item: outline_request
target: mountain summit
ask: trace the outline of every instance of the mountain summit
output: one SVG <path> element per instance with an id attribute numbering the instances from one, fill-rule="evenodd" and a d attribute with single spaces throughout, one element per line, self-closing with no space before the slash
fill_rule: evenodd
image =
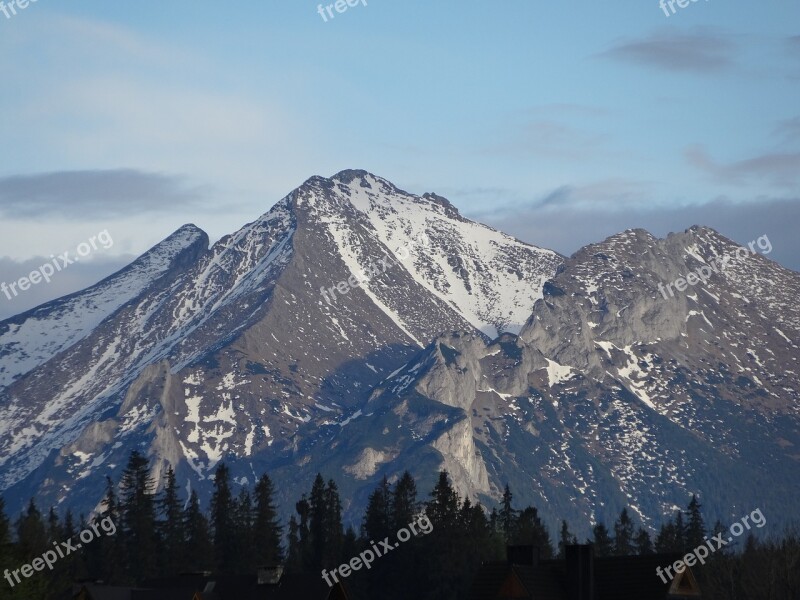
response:
<path id="1" fill-rule="evenodd" d="M 0 323 L 0 463 L 2 487 L 7 489 L 11 508 L 33 493 L 45 503 L 85 504 L 99 499 L 106 474 L 116 475 L 132 448 L 146 449 L 159 474 L 170 464 L 187 484 L 204 490 L 213 467 L 223 458 L 232 462 L 238 482 L 251 481 L 259 468 L 296 462 L 300 446 L 311 442 L 320 430 L 341 430 L 358 417 L 371 389 L 445 331 L 467 331 L 488 341 L 504 331 L 519 332 L 563 257 L 463 218 L 447 200 L 433 194 L 414 196 L 365 171 L 344 171 L 330 178 L 312 177 L 258 219 L 209 247 L 207 235 L 191 226 L 184 227 L 123 270 L 92 288 Z"/>
<path id="2" fill-rule="evenodd" d="M 628 505 L 649 526 L 698 492 L 711 518 L 729 519 L 758 506 L 776 522 L 796 509 L 800 455 L 800 346 L 800 276 L 754 252 L 720 270 L 712 267 L 720 257 L 736 253 L 738 246 L 711 229 L 696 226 L 661 240 L 642 230 L 625 231 L 565 258 L 464 218 L 447 200 L 434 194 L 413 195 L 366 171 L 344 171 L 330 178 L 312 177 L 258 219 L 209 247 L 205 233 L 186 225 L 122 271 L 91 288 L 0 323 L 0 476 L 10 508 L 16 511 L 31 496 L 89 511 L 101 499 L 106 474 L 117 479 L 131 449 L 145 450 L 159 477 L 170 464 L 183 484 L 207 495 L 213 467 L 224 458 L 238 484 L 254 484 L 256 475 L 268 470 L 286 510 L 318 471 L 337 480 L 349 514 L 359 514 L 377 481 L 411 470 L 423 488 L 432 486 L 437 469 L 446 468 L 463 494 L 488 504 L 497 500 L 508 482 L 520 502 L 537 504 L 546 519 L 566 518 L 576 523 L 610 522 Z M 705 269 L 703 282 L 665 298 L 660 286 Z"/>

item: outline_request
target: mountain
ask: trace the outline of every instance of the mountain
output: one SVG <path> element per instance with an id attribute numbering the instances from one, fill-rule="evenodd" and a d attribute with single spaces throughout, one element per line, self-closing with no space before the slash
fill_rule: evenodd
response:
<path id="1" fill-rule="evenodd" d="M 180 229 L 125 268 L 84 291 L 67 296 L 11 318 L 0 323 L 0 390 L 22 376 L 41 365 L 87 336 L 104 320 L 126 303 L 142 298 L 152 284 L 194 262 L 208 246 L 208 236 L 195 226 L 186 226 Z"/>
<path id="2" fill-rule="evenodd" d="M 562 257 L 463 218 L 447 200 L 433 194 L 414 196 L 365 171 L 345 171 L 330 178 L 312 177 L 257 220 L 209 247 L 207 237 L 193 226 L 184 227 L 127 268 L 93 288 L 0 323 L 2 373 L 8 374 L 0 393 L 0 479 L 12 511 L 33 494 L 44 504 L 61 503 L 92 509 L 101 495 L 105 475 L 117 476 L 132 448 L 144 449 L 153 460 L 157 478 L 170 463 L 187 486 L 207 492 L 209 474 L 224 456 L 239 483 L 252 482 L 260 471 L 294 464 L 299 447 L 312 443 L 319 430 L 343 429 L 359 418 L 371 388 L 445 331 L 464 330 L 487 340 L 501 332 L 519 332 Z M 287 498 L 297 488 L 286 480 Z M 53 339 L 41 332 L 62 329 Z"/>
<path id="3" fill-rule="evenodd" d="M 800 486 L 800 411 L 798 374 L 800 315 L 795 299 L 800 295 L 800 276 L 752 252 L 713 273 L 716 257 L 736 256 L 737 245 L 710 229 L 695 227 L 661 240 L 642 230 L 628 231 L 580 250 L 561 265 L 518 336 L 506 334 L 488 343 L 474 334 L 443 336 L 394 375 L 377 386 L 365 410 L 375 422 L 360 421 L 345 443 L 364 456 L 380 456 L 395 446 L 410 454 L 429 450 L 415 440 L 436 439 L 436 447 L 462 487 L 496 499 L 507 481 L 521 504 L 535 503 L 549 520 L 566 518 L 578 523 L 612 522 L 627 505 L 649 526 L 657 525 L 661 516 L 685 505 L 690 494 L 698 492 L 709 514 L 728 522 L 759 507 L 777 523 L 797 517 Z M 711 274 L 707 282 L 666 297 L 658 288 L 703 267 Z M 401 420 L 405 433 L 391 432 L 386 444 L 375 433 L 388 421 Z M 393 459 L 415 464 L 401 454 Z"/>
<path id="4" fill-rule="evenodd" d="M 172 464 L 182 484 L 207 498 L 213 467 L 224 458 L 238 484 L 252 484 L 264 470 L 270 473 L 286 513 L 318 472 L 337 480 L 348 517 L 357 519 L 377 481 L 410 470 L 427 491 L 440 468 L 447 468 L 461 493 L 490 505 L 509 483 L 519 504 L 534 503 L 551 526 L 564 517 L 584 536 L 590 522 L 610 522 L 628 505 L 650 527 L 697 492 L 708 516 L 730 521 L 759 507 L 773 524 L 796 516 L 800 489 L 799 308 L 800 276 L 753 251 L 720 267 L 714 259 L 736 255 L 737 245 L 709 228 L 694 227 L 661 240 L 642 230 L 628 230 L 565 258 L 465 219 L 447 200 L 434 194 L 412 195 L 365 171 L 345 171 L 330 178 L 312 177 L 254 222 L 209 247 L 206 235 L 188 225 L 124 270 L 91 289 L 0 323 L 0 374 L 8 374 L 0 394 L 0 486 L 14 512 L 33 495 L 43 504 L 62 503 L 90 511 L 101 497 L 106 474 L 117 478 L 132 448 L 150 456 L 157 478 Z M 700 270 L 704 280 L 672 295 L 661 293 L 669 283 Z M 60 332 L 44 344 L 41 331 Z"/>

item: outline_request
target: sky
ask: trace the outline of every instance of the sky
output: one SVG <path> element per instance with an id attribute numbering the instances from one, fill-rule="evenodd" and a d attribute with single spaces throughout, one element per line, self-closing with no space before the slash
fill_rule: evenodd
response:
<path id="1" fill-rule="evenodd" d="M 774 249 L 769 258 L 800 271 L 800 4 L 787 0 L 703 0 L 660 8 L 658 0 L 575 1 L 361 0 L 341 14 L 309 0 L 244 0 L 234 3 L 183 0 L 122 2 L 40 0 L 0 15 L 0 281 L 11 282 L 105 230 L 113 245 L 95 248 L 81 261 L 11 300 L 0 294 L 0 319 L 90 284 L 118 269 L 186 223 L 195 223 L 214 240 L 253 220 L 312 175 L 330 176 L 344 169 L 366 169 L 413 193 L 435 192 L 448 198 L 466 216 L 565 255 L 627 228 L 642 227 L 659 236 L 698 224 L 710 226 L 742 244 L 768 234 Z"/>

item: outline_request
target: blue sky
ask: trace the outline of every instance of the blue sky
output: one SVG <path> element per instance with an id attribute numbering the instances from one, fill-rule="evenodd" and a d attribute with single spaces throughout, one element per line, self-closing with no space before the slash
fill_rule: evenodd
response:
<path id="1" fill-rule="evenodd" d="M 644 227 L 658 235 L 705 223 L 743 244 L 767 233 L 775 248 L 771 258 L 800 270 L 800 243 L 796 234 L 800 193 L 800 4 L 791 1 L 699 0 L 667 17 L 655 0 L 597 2 L 368 0 L 325 22 L 317 12 L 318 3 L 304 0 L 125 2 L 39 0 L 9 19 L 0 14 L 0 99 L 4 108 L 0 124 L 0 280 L 14 280 L 42 262 L 39 258 L 64 251 L 106 228 L 116 243 L 60 279 L 10 303 L 0 297 L 0 318 L 83 285 L 113 270 L 187 222 L 194 222 L 216 239 L 258 216 L 313 174 L 329 176 L 345 168 L 364 168 L 413 193 L 436 192 L 449 198 L 464 214 L 565 254 L 629 227 Z"/>

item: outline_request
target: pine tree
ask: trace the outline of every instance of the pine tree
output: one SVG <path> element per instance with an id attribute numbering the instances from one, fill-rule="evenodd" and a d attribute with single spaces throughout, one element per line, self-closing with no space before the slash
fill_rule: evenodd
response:
<path id="1" fill-rule="evenodd" d="M 430 494 L 431 500 L 426 503 L 426 512 L 430 520 L 436 529 L 443 531 L 454 528 L 457 522 L 457 517 L 459 505 L 459 499 L 458 494 L 452 487 L 449 480 L 449 476 L 447 470 L 441 471 L 436 485 Z"/>
<path id="2" fill-rule="evenodd" d="M 47 520 L 47 533 L 48 543 L 51 544 L 54 542 L 60 542 L 64 536 L 58 515 L 53 507 L 50 507 Z"/>
<path id="3" fill-rule="evenodd" d="M 640 527 L 633 539 L 633 544 L 636 554 L 641 555 L 648 555 L 653 553 L 653 546 L 649 532 L 645 529 Z"/>
<path id="4" fill-rule="evenodd" d="M 565 549 L 567 545 L 577 544 L 577 539 L 569 530 L 567 520 L 562 520 L 561 529 L 560 528 L 558 547 L 558 558 L 562 560 L 565 556 Z"/>
<path id="5" fill-rule="evenodd" d="M 498 512 L 496 508 L 497 507 L 493 507 L 490 513 L 489 521 L 489 525 L 492 531 L 496 533 L 500 531 L 500 520 Z"/>
<path id="6" fill-rule="evenodd" d="M 30 563 L 32 559 L 42 554 L 45 550 L 49 549 L 47 539 L 46 527 L 41 514 L 32 498 L 26 511 L 19 518 L 16 523 L 18 544 L 16 545 L 18 550 L 16 560 L 20 563 Z M 48 586 L 47 578 L 42 577 L 22 578 L 22 582 L 15 585 L 14 590 L 18 598 L 47 598 Z"/>
<path id="7" fill-rule="evenodd" d="M 41 555 L 48 547 L 48 541 L 46 527 L 43 521 L 41 513 L 31 497 L 27 510 L 17 521 L 17 533 L 19 554 L 23 559 L 30 560 L 37 556 Z"/>
<path id="8" fill-rule="evenodd" d="M 300 535 L 299 533 L 300 527 L 296 518 L 293 514 L 289 520 L 287 538 L 287 553 L 286 566 L 287 570 L 294 573 L 300 572 L 304 569 L 303 553 L 301 548 Z"/>
<path id="9" fill-rule="evenodd" d="M 183 527 L 185 534 L 185 540 L 182 552 L 185 562 L 186 569 L 190 571 L 197 571 L 210 570 L 214 562 L 214 554 L 210 528 L 208 520 L 201 510 L 198 496 L 196 490 L 191 490 L 189 501 L 183 513 Z"/>
<path id="10" fill-rule="evenodd" d="M 69 590 L 72 580 L 70 576 L 70 565 L 68 560 L 72 555 L 72 553 L 63 560 L 57 561 L 53 566 L 53 568 L 48 570 L 48 594 L 52 597 L 56 597 L 65 590 Z M 47 520 L 47 532 L 48 546 L 58 545 L 65 540 L 64 529 L 57 513 L 52 506 L 49 510 Z"/>
<path id="11" fill-rule="evenodd" d="M 330 478 L 326 491 L 325 548 L 323 556 L 323 564 L 338 564 L 344 559 L 342 551 L 344 536 L 344 531 L 342 521 L 342 507 L 337 485 L 333 479 Z"/>
<path id="12" fill-rule="evenodd" d="M 165 477 L 166 481 L 163 490 L 157 500 L 156 504 L 160 519 L 157 524 L 160 539 L 159 548 L 159 568 L 162 576 L 175 576 L 186 568 L 183 554 L 185 537 L 183 517 L 174 470 L 169 465 Z"/>
<path id="13" fill-rule="evenodd" d="M 619 518 L 614 525 L 614 542 L 613 553 L 617 556 L 628 556 L 634 553 L 633 541 L 634 529 L 634 525 L 628 514 L 627 508 L 623 508 Z"/>
<path id="14" fill-rule="evenodd" d="M 274 490 L 272 481 L 265 473 L 259 480 L 255 488 L 255 511 L 254 530 L 255 554 L 257 566 L 278 565 L 283 559 L 283 551 L 281 543 L 283 533 L 279 520 L 276 506 L 274 500 Z"/>
<path id="15" fill-rule="evenodd" d="M 514 529 L 511 536 L 510 542 L 516 545 L 529 545 L 538 549 L 540 557 L 544 559 L 550 559 L 553 555 L 552 544 L 550 536 L 546 527 L 542 522 L 538 515 L 538 511 L 535 507 L 529 506 L 522 510 L 518 515 L 515 521 Z"/>
<path id="16" fill-rule="evenodd" d="M 106 492 L 103 499 L 100 512 L 95 516 L 94 522 L 99 525 L 102 520 L 108 518 L 117 526 L 117 533 L 113 536 L 103 536 L 86 547 L 84 553 L 87 571 L 90 577 L 102 580 L 111 584 L 119 584 L 127 582 L 126 567 L 128 563 L 126 548 L 126 535 L 121 526 L 123 521 L 120 504 L 117 498 L 115 485 L 110 477 L 106 477 Z M 87 525 L 81 515 L 78 532 L 83 531 Z M 71 518 L 69 523 L 65 522 L 65 529 L 73 528 Z M 73 539 L 77 532 L 72 531 Z"/>
<path id="17" fill-rule="evenodd" d="M 706 533 L 705 525 L 701 513 L 701 506 L 695 494 L 693 494 L 685 513 L 688 519 L 685 532 L 685 544 L 687 549 L 692 549 L 703 544 Z"/>
<path id="18" fill-rule="evenodd" d="M 352 525 L 349 525 L 345 531 L 342 546 L 342 555 L 345 557 L 349 557 L 356 556 L 360 550 L 358 541 L 358 537 Z"/>
<path id="19" fill-rule="evenodd" d="M 597 523 L 593 529 L 593 538 L 592 542 L 594 546 L 594 555 L 598 557 L 604 557 L 611 556 L 613 552 L 613 544 L 607 528 L 603 523 Z"/>
<path id="20" fill-rule="evenodd" d="M 86 558 L 86 552 L 79 553 L 71 553 L 63 558 L 66 564 L 67 579 L 71 582 L 83 580 L 89 578 L 89 573 Z M 62 528 L 62 541 L 64 541 L 75 538 L 76 531 L 73 514 L 69 508 L 65 515 Z"/>
<path id="21" fill-rule="evenodd" d="M 655 549 L 657 553 L 683 553 L 684 545 L 684 526 L 682 513 L 678 510 L 674 520 L 668 519 L 661 527 L 655 542 Z"/>
<path id="22" fill-rule="evenodd" d="M 728 530 L 728 527 L 722 524 L 721 520 L 716 520 L 714 525 L 709 535 L 709 539 L 720 534 L 727 534 Z M 716 550 L 712 556 L 712 559 L 733 554 L 734 550 L 731 544 L 728 544 Z"/>
<path id="23" fill-rule="evenodd" d="M 235 572 L 237 567 L 237 548 L 234 524 L 234 503 L 230 483 L 230 473 L 228 467 L 221 461 L 215 470 L 214 485 L 211 501 L 211 511 L 210 520 L 213 533 L 214 558 L 217 569 L 224 574 L 230 574 Z"/>
<path id="24" fill-rule="evenodd" d="M 308 502 L 309 510 L 309 520 L 310 548 L 311 554 L 309 568 L 316 570 L 334 565 L 324 564 L 323 560 L 326 553 L 326 532 L 328 517 L 328 504 L 325 483 L 322 475 L 318 473 L 313 483 Z"/>
<path id="25" fill-rule="evenodd" d="M 153 492 L 154 484 L 149 472 L 149 460 L 134 449 L 131 453 L 120 483 L 120 510 L 128 560 L 128 572 L 131 580 L 137 583 L 156 576 L 155 558 L 157 545 L 155 521 L 155 500 Z"/>
<path id="26" fill-rule="evenodd" d="M 313 547 L 311 541 L 310 518 L 311 509 L 310 504 L 305 494 L 303 494 L 300 500 L 296 504 L 296 511 L 299 517 L 299 522 L 297 522 L 297 550 L 296 555 L 297 563 L 297 570 L 302 571 L 312 568 Z M 290 523 L 290 534 L 291 532 L 291 521 Z"/>
<path id="27" fill-rule="evenodd" d="M 682 511 L 676 511 L 675 524 L 675 543 L 672 551 L 677 553 L 684 554 L 686 547 L 686 528 Z"/>
<path id="28" fill-rule="evenodd" d="M 381 540 L 392 534 L 393 520 L 391 513 L 392 496 L 388 482 L 385 475 L 381 482 L 369 496 L 364 521 L 362 527 L 362 534 L 366 539 L 375 540 Z"/>
<path id="29" fill-rule="evenodd" d="M 251 498 L 247 487 L 243 487 L 234 504 L 234 530 L 236 546 L 234 573 L 240 574 L 255 573 L 256 566 L 254 549 L 255 545 L 255 539 L 253 534 L 254 512 Z"/>
<path id="30" fill-rule="evenodd" d="M 506 484 L 501 502 L 501 507 L 499 513 L 499 520 L 501 529 L 507 541 L 511 540 L 515 525 L 517 513 L 512 506 L 512 501 L 513 497 L 508 484 Z"/>
<path id="31" fill-rule="evenodd" d="M 417 500 L 417 492 L 416 483 L 409 472 L 405 471 L 401 476 L 397 482 L 392 493 L 391 504 L 391 530 L 396 531 L 412 522 L 416 517 L 420 510 L 419 504 Z"/>
<path id="32" fill-rule="evenodd" d="M 662 523 L 655 540 L 655 550 L 658 554 L 671 552 L 674 543 L 674 526 L 670 520 L 665 521 L 667 522 Z"/>
<path id="33" fill-rule="evenodd" d="M 470 553 L 465 552 L 466 536 L 459 525 L 460 499 L 456 490 L 452 487 L 447 470 L 442 470 L 425 506 L 425 512 L 433 527 L 433 534 L 422 538 L 423 546 L 421 557 L 422 564 L 430 565 L 430 574 L 425 581 L 428 588 L 427 597 L 434 598 L 447 598 L 458 597 L 459 592 L 465 578 L 462 573 Z M 419 569 L 420 576 L 423 571 Z"/>

